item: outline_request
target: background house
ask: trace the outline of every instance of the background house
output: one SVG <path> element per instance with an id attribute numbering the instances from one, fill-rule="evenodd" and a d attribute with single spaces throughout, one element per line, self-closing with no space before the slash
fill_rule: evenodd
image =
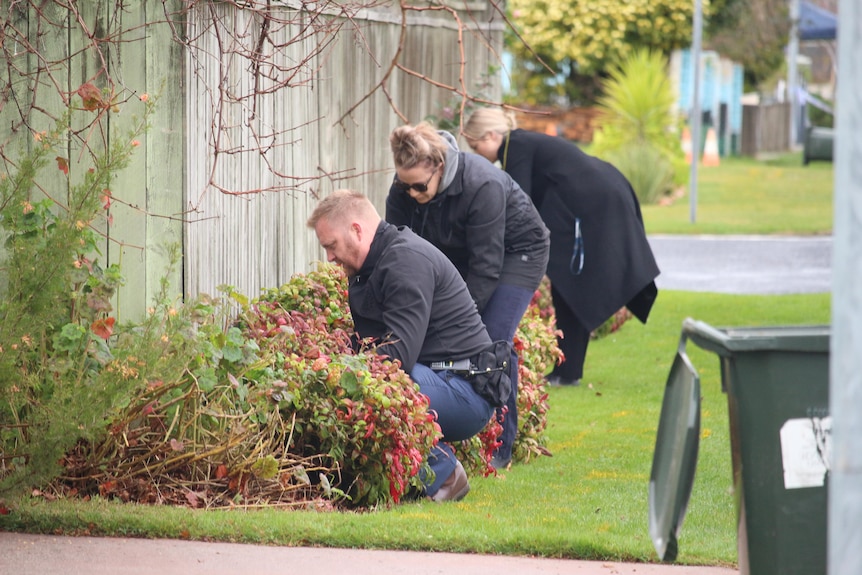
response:
<path id="1" fill-rule="evenodd" d="M 715 51 L 705 51 L 700 54 L 700 65 L 701 75 L 699 93 L 699 106 L 702 113 L 701 150 L 709 127 L 714 129 L 718 140 L 720 155 L 727 155 L 740 153 L 743 125 L 742 105 L 743 79 L 743 69 L 741 65 L 721 56 Z M 674 51 L 671 55 L 669 73 L 676 97 L 676 107 L 680 116 L 684 119 L 690 119 L 694 97 L 694 60 L 690 49 Z"/>

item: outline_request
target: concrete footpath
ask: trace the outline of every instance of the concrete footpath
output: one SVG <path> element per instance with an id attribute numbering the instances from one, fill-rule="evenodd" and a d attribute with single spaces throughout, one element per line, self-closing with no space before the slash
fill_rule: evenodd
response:
<path id="1" fill-rule="evenodd" d="M 53 536 L 0 532 L 0 575 L 256 575 L 283 573 L 316 573 L 362 575 L 430 575 L 434 574 L 495 575 L 513 574 L 530 575 L 736 575 L 739 571 L 728 568 L 551 559 L 465 554 L 322 548 L 299 548 L 173 540 Z"/>

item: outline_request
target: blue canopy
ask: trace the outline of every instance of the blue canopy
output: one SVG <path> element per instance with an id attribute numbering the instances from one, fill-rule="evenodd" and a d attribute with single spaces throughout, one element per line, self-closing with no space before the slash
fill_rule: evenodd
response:
<path id="1" fill-rule="evenodd" d="M 798 31 L 800 40 L 832 40 L 836 39 L 837 27 L 837 19 L 836 15 L 810 2 L 804 0 L 800 2 L 800 17 Z"/>

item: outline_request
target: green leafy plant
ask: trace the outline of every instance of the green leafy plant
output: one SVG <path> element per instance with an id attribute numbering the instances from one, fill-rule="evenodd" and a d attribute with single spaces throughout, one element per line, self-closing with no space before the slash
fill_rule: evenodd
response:
<path id="1" fill-rule="evenodd" d="M 519 356 L 518 431 L 513 448 L 513 460 L 525 462 L 538 455 L 549 455 L 546 445 L 545 431 L 547 424 L 548 401 L 547 385 L 545 377 L 562 358 L 557 342 L 557 333 L 553 314 L 545 315 L 536 303 L 540 298 L 543 290 L 550 291 L 546 280 L 535 295 L 522 320 L 516 333 L 514 343 Z"/>
<path id="2" fill-rule="evenodd" d="M 679 137 L 679 120 L 673 114 L 674 97 L 667 74 L 665 58 L 659 53 L 639 49 L 623 60 L 620 65 L 612 69 L 604 87 L 605 92 L 598 102 L 600 127 L 595 133 L 590 152 L 613 163 L 619 162 L 618 168 L 629 178 L 641 203 L 651 203 L 649 196 L 657 196 L 687 182 L 688 172 Z M 644 174 L 645 169 L 657 172 L 650 176 Z"/>
<path id="3" fill-rule="evenodd" d="M 834 126 L 834 111 L 831 112 L 818 106 L 811 104 L 807 104 L 806 109 L 810 126 L 833 128 Z M 830 100 L 823 100 L 822 103 L 833 110 L 834 110 L 834 102 Z"/>
<path id="4" fill-rule="evenodd" d="M 536 302 L 540 300 L 538 292 L 516 335 L 516 345 L 520 356 L 519 407 L 519 419 L 519 435 L 516 441 L 515 461 L 528 461 L 532 456 L 548 453 L 543 445 L 547 411 L 545 374 L 560 356 L 552 316 L 540 314 Z M 276 290 L 267 290 L 260 300 L 277 303 L 281 307 L 319 316 L 321 309 L 330 331 L 336 339 L 345 342 L 353 324 L 349 314 L 346 279 L 340 269 L 327 266 L 317 272 L 303 276 Z M 462 463 L 468 471 L 487 475 L 495 472 L 489 463 L 498 444 L 502 428 L 493 418 L 484 430 L 470 440 L 454 443 L 453 447 Z M 263 332 L 278 329 L 276 324 L 269 320 Z M 306 346 L 314 353 L 320 344 L 306 341 Z M 339 351 L 347 353 L 346 346 Z M 545 284 L 544 291 L 549 289 Z"/>
<path id="5" fill-rule="evenodd" d="M 278 375 L 284 382 L 283 389 L 274 393 L 282 415 L 294 421 L 293 450 L 303 454 L 324 454 L 337 470 L 337 476 L 326 481 L 343 489 L 354 505 L 368 506 L 399 500 L 411 486 L 420 489 L 420 471 L 428 472 L 423 459 L 439 438 L 439 427 L 427 410 L 427 398 L 420 393 L 417 386 L 399 366 L 377 355 L 372 348 L 354 353 L 349 330 L 352 324 L 346 299 L 346 278 L 340 268 L 328 265 L 306 276 L 299 275 L 280 288 L 268 290 L 240 317 L 246 332 L 257 341 L 262 349 L 277 357 Z"/>
<path id="6" fill-rule="evenodd" d="M 632 313 L 625 306 L 616 312 L 609 318 L 604 323 L 591 333 L 591 339 L 599 339 L 613 333 L 617 332 L 626 322 L 634 317 Z"/>
<path id="7" fill-rule="evenodd" d="M 74 185 L 64 183 L 60 194 L 37 183 L 40 173 L 53 165 L 68 179 L 70 166 L 65 154 L 73 147 L 74 136 L 69 127 L 73 117 L 73 108 L 63 115 L 50 130 L 34 133 L 31 149 L 22 151 L 12 172 L 0 176 L 0 228 L 5 242 L 0 271 L 3 281 L 0 303 L 0 491 L 19 489 L 57 474 L 59 457 L 81 437 L 91 437 L 102 429 L 113 405 L 129 391 L 111 379 L 98 377 L 103 367 L 114 359 L 107 344 L 113 333 L 115 320 L 110 300 L 122 280 L 115 265 L 104 269 L 100 266 L 96 227 L 106 220 L 113 175 L 128 165 L 140 134 L 145 132 L 153 103 L 144 103 L 144 112 L 129 133 L 112 139 L 101 151 L 90 149 L 89 166 Z M 77 114 L 102 116 L 113 104 L 93 96 Z M 84 84 L 91 94 L 101 94 L 95 86 Z"/>
<path id="8" fill-rule="evenodd" d="M 250 304 L 227 286 L 228 299 L 203 296 L 176 306 L 162 297 L 142 324 L 128 327 L 119 336 L 117 347 L 127 342 L 134 350 L 149 349 L 153 355 L 146 358 L 113 350 L 116 357 L 101 373 L 139 382 L 100 437 L 81 441 L 62 458 L 63 472 L 53 489 L 65 495 L 112 497 L 127 501 L 209 507 L 276 505 L 328 508 L 335 506 L 368 507 L 397 501 L 412 484 L 418 486 L 425 455 L 437 439 L 440 430 L 427 410 L 427 400 L 399 368 L 373 354 L 353 353 L 347 333 L 336 325 L 343 320 L 320 313 L 313 294 L 329 296 L 321 282 L 338 291 L 344 287 L 337 273 L 324 272 L 294 277 L 289 284 Z M 242 311 L 235 320 L 230 312 L 239 305 Z"/>
<path id="9" fill-rule="evenodd" d="M 674 187 L 674 169 L 670 160 L 655 146 L 646 142 L 625 143 L 622 147 L 606 152 L 605 158 L 625 175 L 635 191 L 640 203 L 645 205 L 658 203 L 660 199 L 669 194 Z"/>
<path id="10" fill-rule="evenodd" d="M 553 334 L 554 338 L 561 332 L 556 329 L 555 310 L 554 310 L 549 279 L 544 277 L 531 303 L 531 308 L 535 307 L 536 311 L 549 334 Z M 598 339 L 621 328 L 624 323 L 633 317 L 631 312 L 624 306 L 591 333 L 591 339 Z M 548 361 L 560 362 L 564 359 L 557 345 L 545 345 L 546 351 L 538 357 L 546 357 L 545 363 L 540 364 L 537 369 L 543 373 L 548 374 L 553 367 Z"/>
<path id="11" fill-rule="evenodd" d="M 146 334 L 142 341 L 154 356 L 142 361 L 139 347 L 114 360 L 102 371 L 141 382 L 98 441 L 81 441 L 63 458 L 64 474 L 57 490 L 65 494 L 113 496 L 126 501 L 212 507 L 243 505 L 279 505 L 371 507 L 397 502 L 409 492 L 421 492 L 420 478 L 428 471 L 424 457 L 439 438 L 439 428 L 428 410 L 427 399 L 399 366 L 377 355 L 370 346 L 354 352 L 351 340 L 352 323 L 346 299 L 346 278 L 340 268 L 327 265 L 314 272 L 295 276 L 286 285 L 268 290 L 251 303 L 225 285 L 229 302 L 203 296 L 180 307 L 161 300 L 143 324 L 125 331 L 119 341 L 129 341 Z M 544 350 L 557 348 L 552 333 L 537 311 L 521 335 L 522 351 L 520 407 L 522 411 L 520 460 L 546 452 L 542 437 L 547 409 L 543 373 L 533 371 L 549 364 Z M 453 445 L 473 472 L 494 473 L 488 462 L 498 442 L 501 426 L 494 420 L 476 438 Z M 239 316 L 231 321 L 227 309 L 232 305 L 242 307 Z"/>

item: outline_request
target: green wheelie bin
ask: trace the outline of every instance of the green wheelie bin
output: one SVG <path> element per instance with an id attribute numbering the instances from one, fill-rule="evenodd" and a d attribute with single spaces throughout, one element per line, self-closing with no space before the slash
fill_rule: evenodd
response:
<path id="1" fill-rule="evenodd" d="M 794 326 L 739 328 L 716 328 L 688 317 L 683 323 L 679 347 L 666 385 L 656 440 L 649 490 L 649 531 L 658 555 L 664 561 L 675 561 L 678 549 L 677 540 L 694 481 L 700 430 L 700 380 L 685 351 L 687 340 L 719 356 L 722 388 L 728 403 L 734 492 L 737 512 L 738 563 L 741 575 L 825 575 L 827 540 L 827 491 L 830 460 L 831 420 L 829 413 L 829 326 Z"/>

